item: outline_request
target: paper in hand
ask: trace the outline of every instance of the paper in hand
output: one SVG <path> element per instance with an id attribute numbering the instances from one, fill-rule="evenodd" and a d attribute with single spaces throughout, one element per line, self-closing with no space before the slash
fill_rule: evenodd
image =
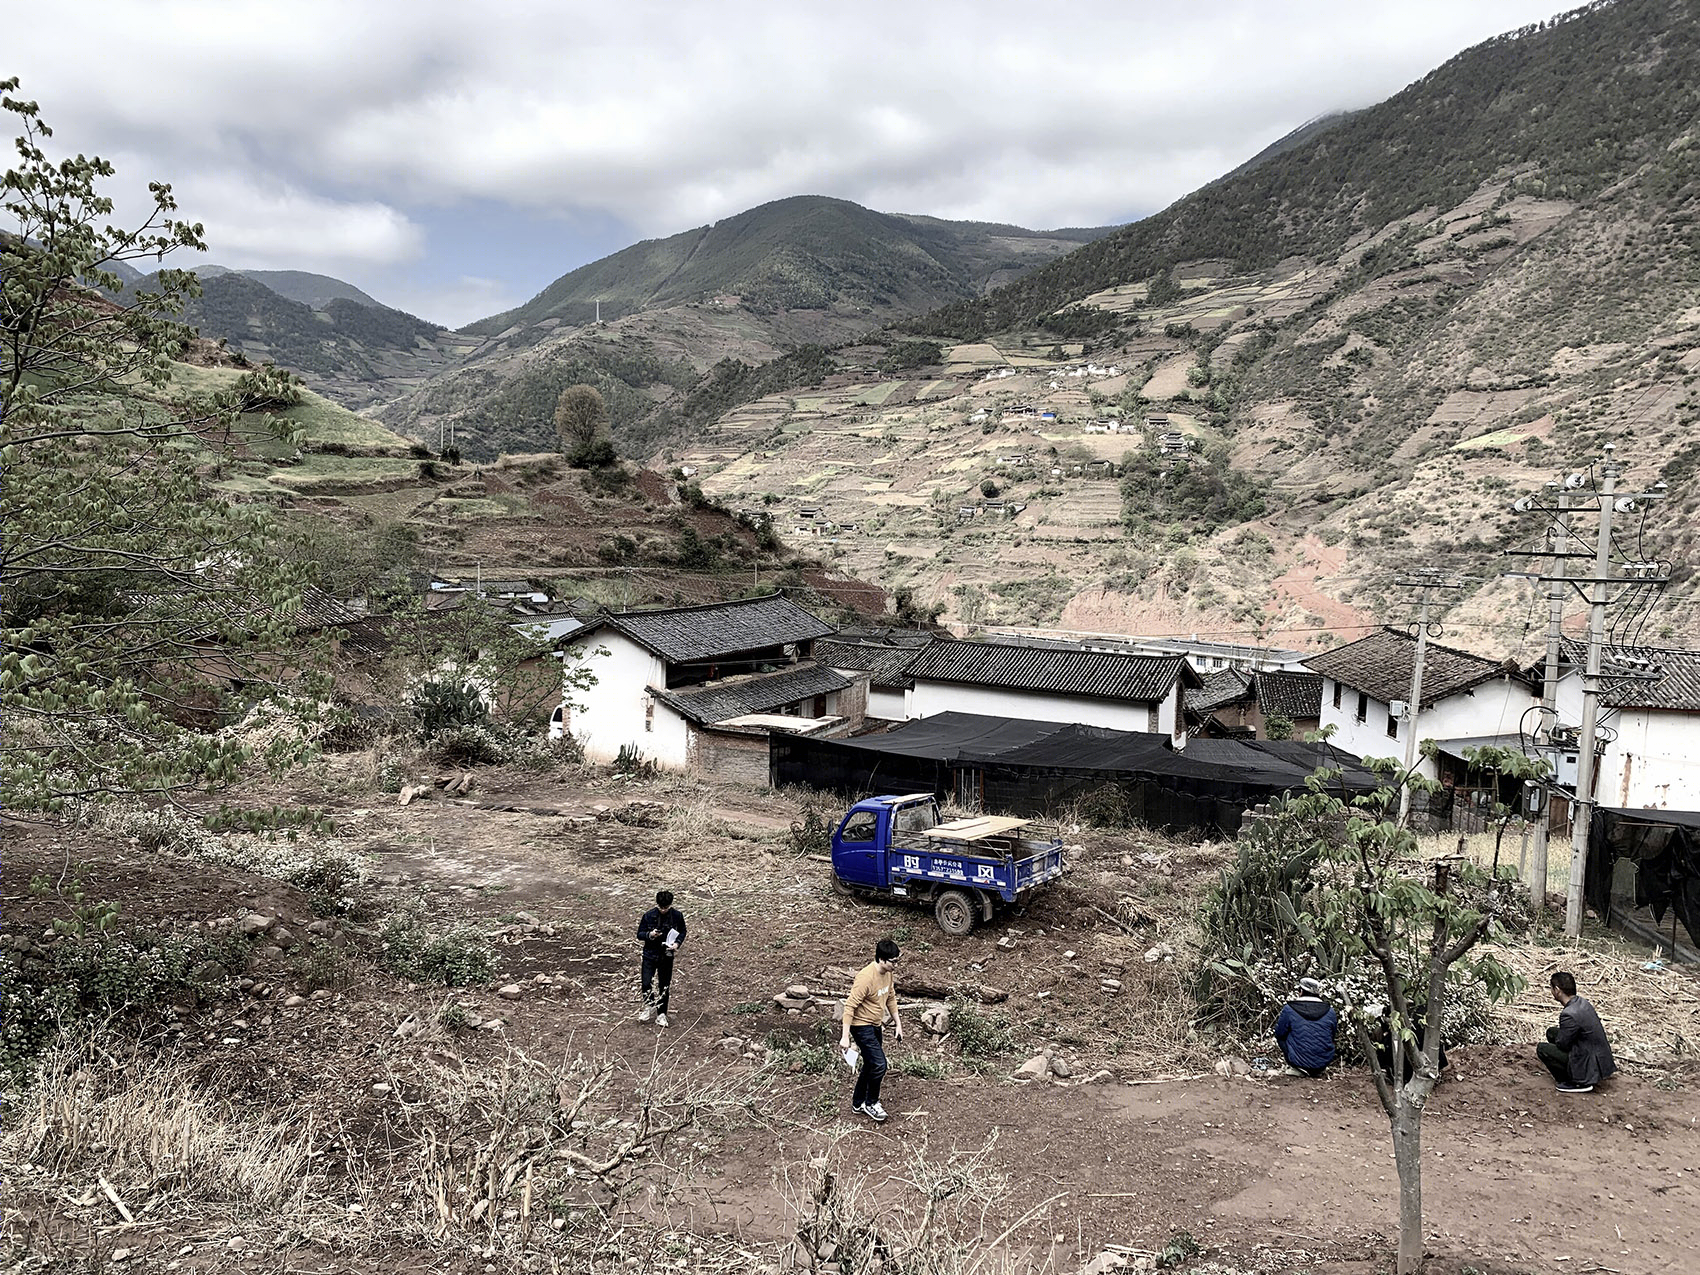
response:
<path id="1" fill-rule="evenodd" d="M 670 948 L 677 948 L 679 942 L 680 936 L 677 929 L 670 929 L 664 941 L 666 946 Z"/>
<path id="2" fill-rule="evenodd" d="M 844 1049 L 842 1056 L 845 1064 L 847 1068 L 853 1071 L 856 1069 L 859 1059 L 859 1051 L 854 1047 Z"/>

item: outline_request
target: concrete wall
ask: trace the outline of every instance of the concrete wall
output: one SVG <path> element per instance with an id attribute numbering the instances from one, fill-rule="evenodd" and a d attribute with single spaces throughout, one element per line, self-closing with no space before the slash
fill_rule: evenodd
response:
<path id="1" fill-rule="evenodd" d="M 583 707 L 566 715 L 566 729 L 579 740 L 589 761 L 605 763 L 613 761 L 623 745 L 630 744 L 645 757 L 667 768 L 680 769 L 686 765 L 687 755 L 684 721 L 648 695 L 648 686 L 665 686 L 665 664 L 659 657 L 614 631 L 605 628 L 568 647 L 604 648 L 604 653 L 589 655 L 582 665 L 597 677 L 596 684 L 573 696 Z"/>
<path id="2" fill-rule="evenodd" d="M 1525 684 L 1502 677 L 1447 698 L 1422 711 L 1415 725 L 1417 741 L 1516 733 L 1525 710 L 1540 701 Z M 1359 693 L 1349 686 L 1341 687 L 1341 704 L 1337 709 L 1333 702 L 1336 682 L 1324 678 L 1321 725 L 1339 727 L 1329 742 L 1361 758 L 1387 757 L 1403 762 L 1409 721 L 1399 721 L 1397 739 L 1386 734 L 1390 704 L 1369 696 L 1365 722 L 1355 719 Z M 1418 772 L 1431 779 L 1437 777 L 1434 762 L 1419 758 Z"/>
<path id="3" fill-rule="evenodd" d="M 905 719 L 905 692 L 901 689 L 883 689 L 870 687 L 867 698 L 866 716 L 886 720 L 901 721 Z"/>
<path id="4" fill-rule="evenodd" d="M 1642 709 L 1620 711 L 1601 720 L 1617 732 L 1601 759 L 1596 795 L 1601 805 L 1635 808 L 1654 808 L 1691 811 L 1700 810 L 1700 714 Z"/>
<path id="5" fill-rule="evenodd" d="M 905 718 L 923 718 L 946 712 L 960 712 L 1029 720 L 1071 723 L 1142 732 L 1174 732 L 1178 692 L 1173 689 L 1161 703 L 1097 699 L 918 680 L 906 697 Z"/>

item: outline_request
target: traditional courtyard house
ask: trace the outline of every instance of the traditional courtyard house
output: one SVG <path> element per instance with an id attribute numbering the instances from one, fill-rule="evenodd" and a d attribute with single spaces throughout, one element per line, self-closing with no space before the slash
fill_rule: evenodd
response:
<path id="1" fill-rule="evenodd" d="M 1604 678 L 1597 722 L 1607 740 L 1600 758 L 1595 794 L 1601 806 L 1700 811 L 1700 650 L 1653 648 L 1613 649 L 1602 663 Z M 1556 709 L 1562 726 L 1574 728 L 1580 724 L 1582 700 L 1582 670 L 1586 665 L 1586 644 L 1565 641 Z"/>
<path id="2" fill-rule="evenodd" d="M 1421 702 L 1413 711 L 1408 703 L 1417 642 L 1413 635 L 1387 628 L 1306 661 L 1310 669 L 1322 677 L 1320 724 L 1337 728 L 1329 742 L 1360 758 L 1390 757 L 1403 761 L 1407 731 L 1414 730 L 1418 741 L 1433 739 L 1441 743 L 1442 762 L 1418 758 L 1418 772 L 1431 779 L 1453 774 L 1461 787 L 1471 787 L 1460 756 L 1467 747 L 1498 743 L 1534 723 L 1530 710 L 1539 703 L 1538 684 L 1512 662 L 1496 661 L 1432 641 L 1427 642 Z"/>
<path id="3" fill-rule="evenodd" d="M 1083 649 L 940 640 L 925 648 L 908 667 L 907 675 L 914 683 L 906 697 L 906 717 L 919 718 L 947 712 L 1108 727 L 1126 731 L 1165 733 L 1179 743 L 1186 738 L 1181 692 L 1200 683 L 1181 656 L 1147 656 Z"/>
<path id="4" fill-rule="evenodd" d="M 906 671 L 925 645 L 896 645 L 879 642 L 824 639 L 817 644 L 816 659 L 848 677 L 866 673 L 869 679 L 866 714 L 871 718 L 900 721 L 905 719 L 905 695 L 914 683 Z"/>
<path id="5" fill-rule="evenodd" d="M 865 717 L 867 677 L 842 674 L 815 659 L 815 642 L 833 629 L 779 593 L 733 602 L 596 615 L 565 639 L 565 650 L 597 677 L 594 685 L 571 696 L 581 707 L 563 709 L 563 727 L 578 738 L 590 760 L 608 763 L 625 751 L 666 769 L 721 772 L 737 754 L 765 778 L 767 734 L 776 729 L 839 734 L 859 727 Z"/>
<path id="6" fill-rule="evenodd" d="M 1208 738 L 1270 739 L 1269 724 L 1273 718 L 1289 724 L 1282 738 L 1298 738 L 1320 726 L 1323 678 L 1318 674 L 1302 671 L 1260 671 L 1230 667 L 1202 675 L 1202 687 L 1186 692 L 1185 702 L 1190 728 Z"/>

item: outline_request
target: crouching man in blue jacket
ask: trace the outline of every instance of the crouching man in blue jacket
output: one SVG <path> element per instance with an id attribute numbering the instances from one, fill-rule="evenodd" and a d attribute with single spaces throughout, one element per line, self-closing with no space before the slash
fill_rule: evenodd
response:
<path id="1" fill-rule="evenodd" d="M 1338 1057 L 1335 1041 L 1338 1013 L 1322 998 L 1322 987 L 1316 979 L 1304 978 L 1299 981 L 1299 994 L 1284 1006 L 1275 1024 L 1273 1034 L 1287 1062 L 1289 1074 L 1301 1074 L 1314 1078 L 1319 1077 Z"/>

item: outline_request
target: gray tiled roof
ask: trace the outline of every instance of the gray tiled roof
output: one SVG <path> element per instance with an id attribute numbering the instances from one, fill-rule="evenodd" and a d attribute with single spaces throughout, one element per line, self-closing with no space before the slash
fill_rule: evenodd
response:
<path id="1" fill-rule="evenodd" d="M 651 694 L 697 724 L 710 724 L 749 714 L 767 712 L 813 696 L 842 690 L 852 683 L 833 669 L 814 662 L 807 662 L 774 673 L 758 674 L 720 680 L 685 690 L 664 691 L 652 689 Z"/>
<path id="2" fill-rule="evenodd" d="M 1642 647 L 1607 647 L 1602 653 L 1602 671 L 1604 683 L 1601 699 L 1606 706 L 1614 708 L 1644 708 L 1700 712 L 1700 650 Z M 1565 639 L 1562 652 L 1565 660 L 1579 669 L 1586 668 L 1587 648 L 1585 643 Z"/>
<path id="3" fill-rule="evenodd" d="M 619 613 L 606 613 L 589 622 L 583 633 L 605 626 L 614 628 L 671 663 L 701 661 L 814 639 L 834 632 L 833 628 L 779 593 L 731 602 Z"/>
<path id="4" fill-rule="evenodd" d="M 1359 640 L 1306 660 L 1311 670 L 1386 703 L 1408 699 L 1415 656 L 1415 637 L 1394 629 L 1383 629 Z M 1506 664 L 1431 641 L 1426 646 L 1421 709 L 1431 707 L 1439 701 L 1507 673 Z"/>
<path id="5" fill-rule="evenodd" d="M 815 653 L 818 660 L 834 668 L 862 670 L 871 673 L 871 686 L 879 688 L 905 688 L 914 684 L 906 671 L 922 649 L 915 646 L 890 646 L 877 643 L 847 642 L 836 640 L 822 640 L 816 644 Z"/>
<path id="6" fill-rule="evenodd" d="M 1231 668 L 1201 675 L 1202 687 L 1185 692 L 1185 707 L 1190 712 L 1206 715 L 1222 707 L 1248 698 L 1251 692 L 1251 679 L 1249 675 Z"/>
<path id="7" fill-rule="evenodd" d="M 1256 690 L 1260 709 L 1265 717 L 1279 715 L 1295 721 L 1320 717 L 1323 681 L 1322 674 L 1284 671 L 1267 671 L 1256 674 Z"/>
<path id="8" fill-rule="evenodd" d="M 915 681 L 928 680 L 1062 694 L 1151 702 L 1162 700 L 1187 673 L 1183 656 L 1143 656 L 1091 650 L 1062 650 L 1000 644 L 941 640 L 925 648 L 909 667 L 909 674 Z"/>

